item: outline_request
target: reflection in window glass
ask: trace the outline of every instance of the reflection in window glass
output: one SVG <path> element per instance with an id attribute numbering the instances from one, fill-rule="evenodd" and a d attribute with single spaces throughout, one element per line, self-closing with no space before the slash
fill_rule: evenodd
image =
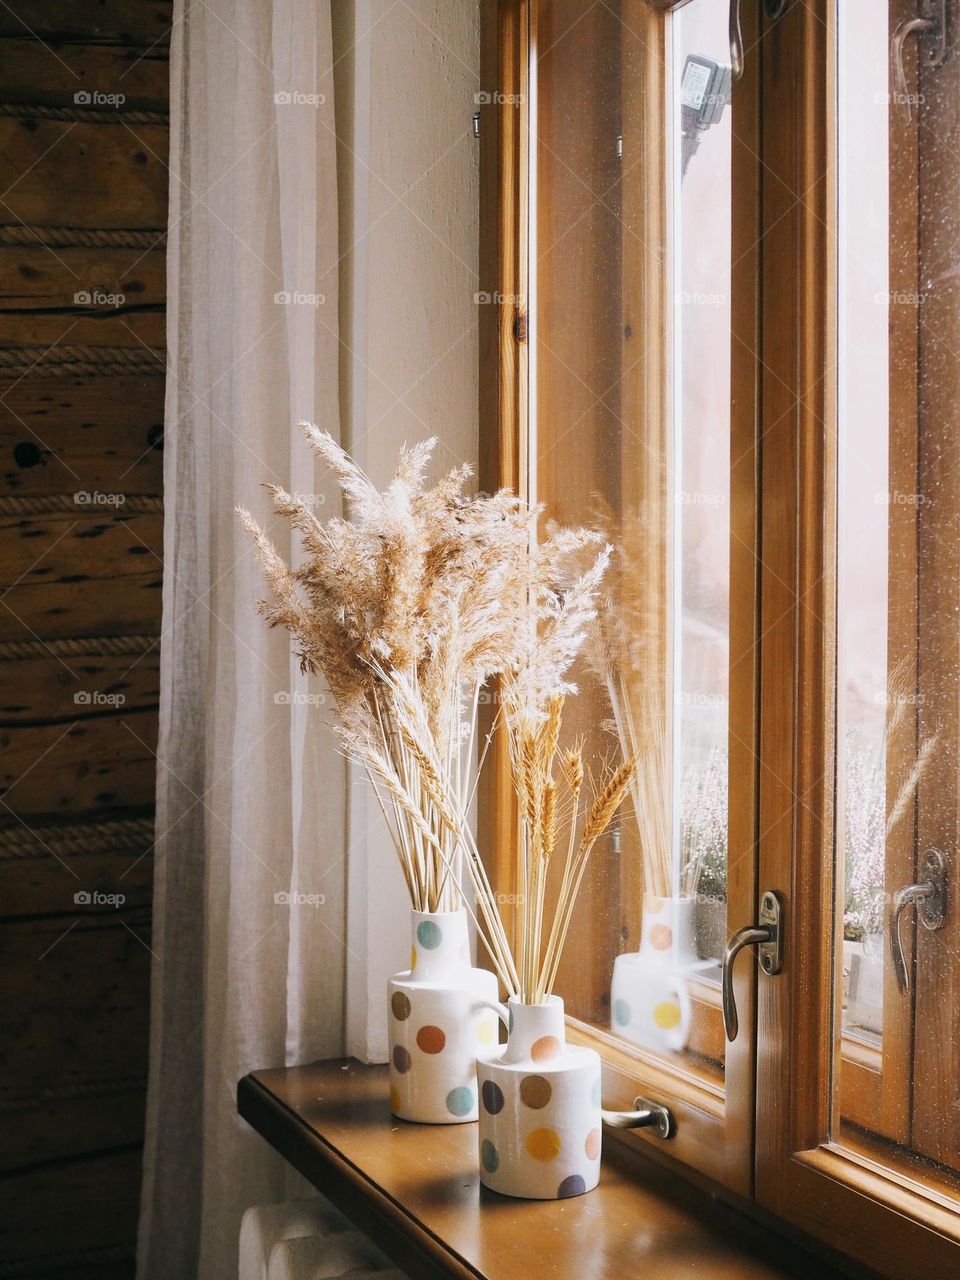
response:
<path id="1" fill-rule="evenodd" d="M 589 872 L 574 927 L 579 940 L 563 964 L 558 985 L 570 1012 L 652 1052 L 696 1054 L 703 1065 L 723 1065 L 718 959 L 726 939 L 729 572 L 731 119 L 727 14 L 711 0 L 693 0 L 667 21 L 643 0 L 585 8 L 574 0 L 544 0 L 538 5 L 531 378 L 536 409 L 531 428 L 535 495 L 562 521 L 601 523 L 619 550 L 602 617 L 601 640 L 578 675 L 582 694 L 569 707 L 567 731 L 583 737 L 590 752 L 639 751 L 643 762 L 633 800 Z"/>
<path id="2" fill-rule="evenodd" d="M 839 503 L 837 841 L 844 899 L 836 965 L 842 970 L 835 1108 L 837 1136 L 880 1159 L 955 1182 L 960 1168 L 960 1120 L 957 1086 L 960 1057 L 960 914 L 950 906 L 955 894 L 960 808 L 957 797 L 960 684 L 960 538 L 960 462 L 957 455 L 956 405 L 960 394 L 960 211 L 955 194 L 960 187 L 960 71 L 953 57 L 938 66 L 921 40 L 903 37 L 906 10 L 898 1 L 844 0 L 837 8 L 838 91 L 837 186 Z"/>

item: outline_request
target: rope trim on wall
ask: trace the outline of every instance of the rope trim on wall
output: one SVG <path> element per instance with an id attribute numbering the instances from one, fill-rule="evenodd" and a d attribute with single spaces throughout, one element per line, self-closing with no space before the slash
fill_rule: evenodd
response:
<path id="1" fill-rule="evenodd" d="M 148 653 L 160 642 L 157 635 L 134 635 L 136 636 L 92 637 L 48 640 L 18 641 L 0 641 L 0 660 L 11 660 L 56 657 L 96 657 L 116 655 L 135 655 Z"/>
<path id="2" fill-rule="evenodd" d="M 75 247 L 153 249 L 164 250 L 166 241 L 166 231 L 122 230 L 109 230 L 16 224 L 18 225 L 0 225 L 0 244 L 15 246 L 40 246 L 68 248 Z"/>
<path id="3" fill-rule="evenodd" d="M 56 826 L 44 826 L 31 830 L 19 824 L 0 829 L 0 861 L 7 860 L 50 857 L 52 853 L 59 857 L 79 856 L 84 854 L 114 851 L 139 851 L 153 845 L 155 829 L 153 817 L 141 819 L 122 819 L 109 822 Z"/>
<path id="4" fill-rule="evenodd" d="M 33 373 L 38 377 L 91 376 L 114 374 L 146 373 L 161 377 L 165 375 L 165 351 L 140 346 L 128 348 L 119 347 L 71 346 L 52 346 L 38 355 L 37 348 L 0 348 L 0 373 L 13 372 L 22 374 Z"/>
<path id="5" fill-rule="evenodd" d="M 44 1107 L 50 1104 L 82 1098 L 110 1096 L 119 1094 L 145 1091 L 147 1082 L 144 1074 L 99 1081 L 79 1082 L 62 1086 L 43 1089 L 37 1095 L 0 1101 L 0 1115 L 24 1113 Z"/>
<path id="6" fill-rule="evenodd" d="M 38 516 L 66 512 L 82 515 L 92 512 L 102 516 L 104 509 L 78 502 L 73 495 L 0 495 L 0 516 L 34 515 Z M 123 503 L 113 509 L 118 516 L 134 514 L 163 513 L 163 502 L 161 497 L 142 495 L 123 495 Z"/>
<path id="7" fill-rule="evenodd" d="M 169 125 L 169 112 L 157 110 L 124 110 L 120 107 L 91 107 L 80 104 L 59 106 L 27 103 L 0 103 L 0 116 L 16 118 L 37 118 L 51 120 L 94 123 L 99 124 L 116 124 Z"/>

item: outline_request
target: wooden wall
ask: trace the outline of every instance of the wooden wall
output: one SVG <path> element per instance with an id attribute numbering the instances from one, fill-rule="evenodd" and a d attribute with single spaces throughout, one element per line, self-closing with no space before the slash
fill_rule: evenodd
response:
<path id="1" fill-rule="evenodd" d="M 147 1053 L 151 878 L 161 596 L 165 226 L 167 213 L 168 71 L 172 0 L 11 0 L 0 11 L 0 761 L 0 1274 L 108 1279 L 132 1275 L 140 1176 Z"/>

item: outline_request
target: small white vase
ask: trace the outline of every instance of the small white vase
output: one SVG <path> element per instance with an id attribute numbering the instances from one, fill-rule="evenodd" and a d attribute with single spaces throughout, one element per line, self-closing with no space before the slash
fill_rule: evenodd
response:
<path id="1" fill-rule="evenodd" d="M 461 1123 L 477 1120 L 476 1061 L 479 1051 L 495 1052 L 498 1041 L 497 1013 L 491 1010 L 498 998 L 498 984 L 494 973 L 470 965 L 466 912 L 461 910 L 447 913 L 411 912 L 412 948 L 411 971 L 395 975 L 388 983 L 388 1021 L 390 1040 L 390 1096 L 392 1113 L 403 1119 L 423 1123 Z"/>
<path id="2" fill-rule="evenodd" d="M 593 1049 L 566 1045 L 563 1001 L 554 995 L 543 1005 L 525 1005 L 512 996 L 500 1015 L 508 1017 L 509 1043 L 499 1055 L 477 1060 L 480 1101 L 479 1147 L 481 1183 L 491 1190 L 517 1198 L 554 1199 L 580 1195 L 594 1188 L 599 1180 L 601 1142 L 600 1057 Z"/>
<path id="3" fill-rule="evenodd" d="M 656 1050 L 682 1051 L 686 1046 L 690 1031 L 691 1003 L 685 974 L 705 965 L 698 958 L 695 937 L 695 898 L 660 898 L 645 893 L 644 899 L 640 951 L 618 955 L 615 961 L 611 989 L 611 1024 L 614 1031 L 637 1044 Z"/>

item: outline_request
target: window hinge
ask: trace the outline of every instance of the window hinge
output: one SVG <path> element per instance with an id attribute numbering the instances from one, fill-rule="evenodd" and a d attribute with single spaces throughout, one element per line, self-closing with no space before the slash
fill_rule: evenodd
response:
<path id="1" fill-rule="evenodd" d="M 480 112 L 478 111 L 473 113 L 472 120 L 472 134 L 475 139 L 479 139 L 480 135 Z"/>

